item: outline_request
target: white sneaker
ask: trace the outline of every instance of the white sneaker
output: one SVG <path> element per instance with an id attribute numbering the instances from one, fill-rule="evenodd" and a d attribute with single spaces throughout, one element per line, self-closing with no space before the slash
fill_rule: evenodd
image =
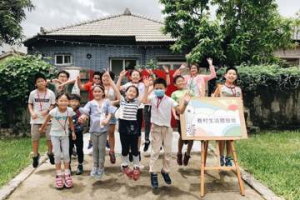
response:
<path id="1" fill-rule="evenodd" d="M 100 169 L 98 168 L 96 172 L 96 177 L 97 179 L 101 179 L 103 177 L 104 173 L 104 169 Z"/>
<path id="2" fill-rule="evenodd" d="M 97 174 L 98 168 L 94 167 L 93 168 L 90 173 L 90 176 L 93 177 L 97 176 Z"/>

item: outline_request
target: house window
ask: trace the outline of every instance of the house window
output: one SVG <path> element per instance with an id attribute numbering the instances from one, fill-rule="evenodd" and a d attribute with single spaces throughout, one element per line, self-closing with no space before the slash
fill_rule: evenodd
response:
<path id="1" fill-rule="evenodd" d="M 111 59 L 110 62 L 110 70 L 116 74 L 117 75 L 119 75 L 121 71 L 125 69 L 126 70 L 130 70 L 135 68 L 135 67 L 138 63 L 137 59 Z"/>
<path id="2" fill-rule="evenodd" d="M 72 56 L 70 55 L 66 55 L 58 54 L 60 55 L 55 55 L 55 65 L 70 65 L 72 62 Z"/>

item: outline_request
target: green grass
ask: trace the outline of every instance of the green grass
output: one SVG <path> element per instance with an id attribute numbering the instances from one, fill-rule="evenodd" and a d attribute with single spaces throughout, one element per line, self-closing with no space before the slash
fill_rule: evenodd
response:
<path id="1" fill-rule="evenodd" d="M 247 140 L 243 140 L 236 142 L 236 147 L 239 159 L 240 165 L 249 172 L 257 179 L 266 185 L 277 194 L 287 199 L 300 199 L 300 132 L 292 131 L 285 131 L 279 132 L 272 131 L 268 132 L 264 132 L 260 134 L 253 135 Z"/>
<path id="2" fill-rule="evenodd" d="M 31 157 L 30 155 L 32 147 L 31 146 L 31 139 L 29 138 L 15 138 L 13 139 L 0 139 L 0 187 L 1 187 L 14 177 L 27 166 L 31 163 Z M 39 152 L 45 152 L 47 148 L 46 145 L 46 140 L 43 138 L 40 142 Z"/>

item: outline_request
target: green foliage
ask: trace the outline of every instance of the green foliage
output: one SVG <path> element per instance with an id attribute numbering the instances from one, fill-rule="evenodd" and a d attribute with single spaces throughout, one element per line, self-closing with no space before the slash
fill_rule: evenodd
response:
<path id="1" fill-rule="evenodd" d="M 22 113 L 26 107 L 26 103 L 30 92 L 34 87 L 34 77 L 37 72 L 43 73 L 48 77 L 52 75 L 48 72 L 55 72 L 55 67 L 44 61 L 41 56 L 37 56 L 39 57 L 28 55 L 30 56 L 17 56 L 10 58 L 6 59 L 4 62 L 0 63 L 0 83 L 1 81 L 0 90 L 0 120 L 1 122 L 5 121 L 5 114 L 8 108 L 12 108 L 16 117 L 21 117 Z"/>
<path id="2" fill-rule="evenodd" d="M 251 0 L 243 1 L 230 0 L 226 1 L 220 0 L 180 0 L 176 1 L 170 0 L 159 0 L 164 6 L 163 12 L 165 15 L 165 22 L 164 33 L 168 33 L 177 40 L 171 49 L 175 52 L 182 52 L 188 54 L 187 59 L 193 62 L 200 62 L 204 63 L 206 57 L 212 57 L 218 63 L 229 66 L 238 65 L 245 62 L 253 64 L 264 63 L 273 63 L 277 61 L 273 55 L 274 50 L 281 48 L 288 48 L 293 46 L 291 37 L 292 31 L 292 20 L 282 18 L 277 11 L 277 5 L 274 0 L 264 1 Z M 214 4 L 217 8 L 217 18 L 213 20 L 209 20 L 210 16 L 210 4 Z"/>
<path id="3" fill-rule="evenodd" d="M 299 148 L 300 144 L 300 131 L 268 131 L 256 135 L 252 135 L 248 140 L 241 140 L 236 142 L 236 147 L 240 164 L 240 165 L 257 179 L 265 184 L 278 195 L 282 196 L 286 199 L 293 200 L 300 199 L 300 190 L 299 186 L 300 176 L 299 170 L 300 166 L 300 152 Z"/>
<path id="4" fill-rule="evenodd" d="M 22 28 L 20 24 L 26 17 L 25 12 L 25 10 L 31 11 L 34 7 L 30 0 L 1 0 L 0 3 L 0 44 L 4 42 L 10 44 L 14 44 L 22 39 Z"/>
<path id="5" fill-rule="evenodd" d="M 290 90 L 291 89 L 298 88 L 300 85 L 300 67 L 295 67 L 283 68 L 278 65 L 257 65 L 249 66 L 243 65 L 237 67 L 239 76 L 238 83 L 242 87 L 243 91 L 256 91 L 259 86 L 264 86 L 270 89 Z M 220 68 L 217 72 L 218 78 L 218 82 L 224 82 L 223 74 L 224 75 L 227 68 Z"/>

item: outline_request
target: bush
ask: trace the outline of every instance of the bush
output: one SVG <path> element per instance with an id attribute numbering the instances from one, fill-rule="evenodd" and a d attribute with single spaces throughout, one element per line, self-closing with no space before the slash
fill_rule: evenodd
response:
<path id="1" fill-rule="evenodd" d="M 34 77 L 37 72 L 44 73 L 46 77 L 50 78 L 56 70 L 54 66 L 50 65 L 49 62 L 44 61 L 41 56 L 35 56 L 29 55 L 27 56 L 15 56 L 7 59 L 0 64 L 0 120 L 2 124 L 5 123 L 15 124 L 21 120 L 21 117 L 26 107 L 27 103 L 28 96 L 31 90 L 34 89 Z"/>
<path id="2" fill-rule="evenodd" d="M 285 91 L 298 88 L 300 84 L 300 67 L 295 67 L 283 68 L 278 65 L 261 65 L 247 66 L 239 66 L 237 67 L 239 75 L 238 83 L 242 88 L 244 92 L 255 92 L 261 86 L 269 88 L 267 89 L 281 90 Z M 225 73 L 226 68 L 220 68 L 217 72 L 218 78 L 217 82 L 224 82 L 223 76 Z"/>

